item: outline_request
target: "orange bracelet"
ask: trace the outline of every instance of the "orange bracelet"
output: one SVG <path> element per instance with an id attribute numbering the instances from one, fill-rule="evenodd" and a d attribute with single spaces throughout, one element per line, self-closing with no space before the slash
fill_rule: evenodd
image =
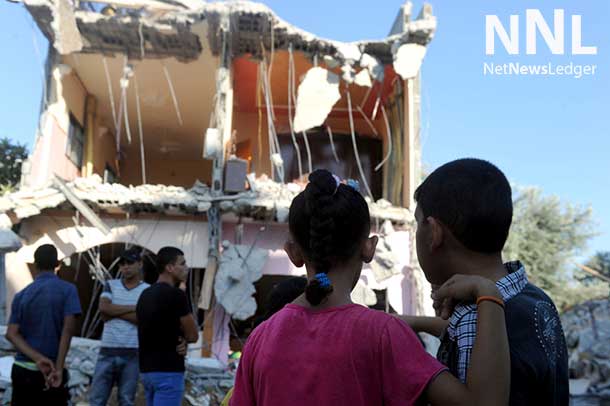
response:
<path id="1" fill-rule="evenodd" d="M 477 298 L 476 303 L 477 307 L 482 301 L 490 301 L 500 306 L 504 309 L 504 301 L 496 297 L 492 296 L 481 296 Z"/>

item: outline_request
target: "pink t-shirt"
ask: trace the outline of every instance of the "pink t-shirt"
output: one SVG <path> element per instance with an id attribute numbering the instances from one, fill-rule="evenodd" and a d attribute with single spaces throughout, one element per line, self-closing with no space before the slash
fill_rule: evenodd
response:
<path id="1" fill-rule="evenodd" d="M 407 324 L 387 314 L 354 304 L 317 311 L 294 304 L 290 304 L 254 330 L 245 346 L 237 373 L 231 406 L 326 406 L 399 406 L 407 406 L 415 403 L 431 379 L 446 368 L 424 350 L 416 335 Z"/>

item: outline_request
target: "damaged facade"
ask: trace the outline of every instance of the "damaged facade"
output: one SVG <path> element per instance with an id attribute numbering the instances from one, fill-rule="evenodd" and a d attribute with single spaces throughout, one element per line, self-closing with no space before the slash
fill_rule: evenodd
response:
<path id="1" fill-rule="evenodd" d="M 137 245 L 153 253 L 166 244 L 180 247 L 194 271 L 188 286 L 193 306 L 204 310 L 201 352 L 225 363 L 229 345 L 231 318 L 246 319 L 257 311 L 254 282 L 265 276 L 304 275 L 304 268 L 295 268 L 283 252 L 289 203 L 303 189 L 308 171 L 324 167 L 344 178 L 357 179 L 368 201 L 376 232 L 383 236 L 375 260 L 365 268 L 354 294 L 357 301 L 373 306 L 378 300 L 374 290 L 385 292 L 385 306 L 400 313 L 423 314 L 431 311 L 427 284 L 414 256 L 413 192 L 420 175 L 419 120 L 420 107 L 419 70 L 437 24 L 427 4 L 416 19 L 411 16 L 411 3 L 403 5 L 387 39 L 346 43 L 321 39 L 286 23 L 263 4 L 244 2 L 203 3 L 192 0 L 121 0 L 110 3 L 37 0 L 23 1 L 50 43 L 43 104 L 34 150 L 24 166 L 21 190 L 0 198 L 0 220 L 6 272 L 7 309 L 15 293 L 32 281 L 26 268 L 39 244 L 54 243 L 64 264 L 59 274 L 78 283 L 83 309 L 94 308 L 99 282 L 114 272 L 105 247 L 120 244 Z M 92 335 L 100 325 L 93 309 L 85 314 L 81 333 Z"/>

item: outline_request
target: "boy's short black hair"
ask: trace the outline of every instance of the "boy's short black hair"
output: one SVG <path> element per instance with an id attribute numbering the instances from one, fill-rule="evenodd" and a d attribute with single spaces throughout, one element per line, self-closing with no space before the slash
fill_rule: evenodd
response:
<path id="1" fill-rule="evenodd" d="M 57 249 L 53 245 L 49 244 L 44 244 L 37 248 L 34 254 L 34 261 L 36 266 L 38 270 L 45 271 L 49 271 L 53 270 L 57 267 L 58 263 L 58 256 Z"/>
<path id="2" fill-rule="evenodd" d="M 496 253 L 502 250 L 508 236 L 513 214 L 512 193 L 510 185 L 504 174 L 494 165 L 484 160 L 470 158 L 456 160 L 443 165 L 430 174 L 416 190 L 414 197 L 425 217 L 431 216 L 442 222 L 465 247 L 473 251 L 484 253 Z"/>
<path id="3" fill-rule="evenodd" d="M 175 247 L 169 246 L 160 249 L 156 257 L 157 272 L 160 274 L 165 271 L 165 267 L 169 264 L 175 264 L 179 256 L 184 256 L 184 252 Z"/>

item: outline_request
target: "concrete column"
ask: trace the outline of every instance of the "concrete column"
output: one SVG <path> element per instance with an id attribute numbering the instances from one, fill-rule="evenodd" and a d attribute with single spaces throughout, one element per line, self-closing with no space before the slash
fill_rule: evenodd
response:
<path id="1" fill-rule="evenodd" d="M 219 201 L 215 201 L 207 212 L 209 237 L 208 266 L 205 272 L 201 292 L 199 307 L 205 310 L 203 336 L 202 356 L 207 357 L 214 356 L 212 344 L 220 340 L 228 345 L 229 337 L 224 337 L 228 326 L 228 318 L 224 317 L 224 309 L 221 309 L 223 317 L 217 320 L 220 313 L 214 309 L 221 306 L 214 303 L 213 287 L 216 273 L 220 259 L 220 248 L 222 224 Z M 221 23 L 222 47 L 219 67 L 216 74 L 216 128 L 222 139 L 222 150 L 213 163 L 211 192 L 214 197 L 219 197 L 223 195 L 223 177 L 225 161 L 226 146 L 230 140 L 232 127 L 233 92 L 231 71 L 232 67 L 230 19 L 225 15 Z M 221 322 L 226 325 L 221 326 Z"/>
<path id="2" fill-rule="evenodd" d="M 408 79 L 404 81 L 404 124 L 403 144 L 404 152 L 404 165 L 402 196 L 402 205 L 411 210 L 415 210 L 413 196 L 416 185 L 416 160 L 415 126 L 414 103 L 414 79 Z"/>
<path id="3" fill-rule="evenodd" d="M 6 300 L 7 296 L 6 281 L 5 256 L 6 253 L 4 251 L 0 251 L 0 325 L 6 325 L 7 321 L 7 307 Z"/>

